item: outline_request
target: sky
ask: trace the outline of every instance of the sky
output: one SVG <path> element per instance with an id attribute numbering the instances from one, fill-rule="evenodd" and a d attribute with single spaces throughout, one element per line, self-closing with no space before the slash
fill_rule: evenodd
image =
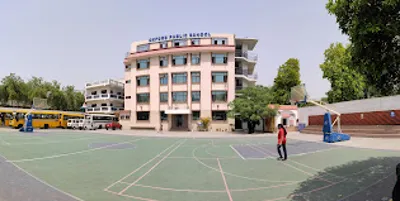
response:
<path id="1" fill-rule="evenodd" d="M 238 37 L 247 37 L 260 39 L 253 53 L 259 54 L 256 69 L 258 76 L 258 84 L 269 86 L 273 84 L 273 80 L 277 73 L 277 69 L 288 59 L 294 57 L 300 60 L 301 78 L 311 98 L 322 98 L 330 88 L 329 82 L 323 79 L 319 66 L 324 60 L 324 51 L 331 43 L 338 42 L 347 43 L 348 37 L 341 34 L 334 16 L 329 15 L 325 8 L 326 0 L 245 0 L 203 0 L 195 1 L 173 0 L 36 0 L 29 1 L 13 0 L 0 0 L 0 78 L 15 73 L 25 79 L 35 76 L 49 80 L 56 80 L 65 85 L 73 85 L 82 91 L 86 82 L 112 78 L 123 78 L 124 74 L 123 60 L 132 42 L 169 34 L 197 32 L 224 33 L 234 33 Z"/>

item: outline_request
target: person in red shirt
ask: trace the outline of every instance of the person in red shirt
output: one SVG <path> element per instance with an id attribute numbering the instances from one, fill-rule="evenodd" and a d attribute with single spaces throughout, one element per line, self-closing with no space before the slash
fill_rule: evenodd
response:
<path id="1" fill-rule="evenodd" d="M 279 156 L 278 160 L 282 160 L 283 161 L 287 160 L 286 142 L 286 138 L 287 132 L 285 128 L 284 128 L 282 124 L 278 124 L 278 141 L 277 148 Z M 282 147 L 284 153 L 284 157 L 283 158 L 280 149 Z"/>

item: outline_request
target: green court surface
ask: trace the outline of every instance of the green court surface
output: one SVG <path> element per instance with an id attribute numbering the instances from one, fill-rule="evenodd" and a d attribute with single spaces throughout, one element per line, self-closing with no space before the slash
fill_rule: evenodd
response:
<path id="1" fill-rule="evenodd" d="M 395 181 L 395 165 L 400 162 L 400 153 L 394 151 L 362 149 L 330 145 L 330 148 L 301 153 L 301 150 L 309 150 L 310 143 L 302 144 L 302 141 L 288 140 L 288 145 L 293 144 L 299 146 L 288 147 L 289 159 L 284 162 L 276 160 L 275 148 L 276 137 L 229 138 L 223 139 L 177 138 L 144 137 L 98 134 L 88 132 L 56 131 L 28 134 L 0 131 L 0 154 L 4 157 L 6 162 L 12 164 L 64 193 L 73 195 L 75 200 L 96 201 L 149 200 L 170 201 L 214 201 L 226 201 L 307 200 L 389 200 L 391 191 Z M 248 145 L 269 157 L 253 158 L 246 158 L 234 147 Z M 297 148 L 295 156 L 290 154 Z M 314 143 L 324 147 L 322 143 Z"/>

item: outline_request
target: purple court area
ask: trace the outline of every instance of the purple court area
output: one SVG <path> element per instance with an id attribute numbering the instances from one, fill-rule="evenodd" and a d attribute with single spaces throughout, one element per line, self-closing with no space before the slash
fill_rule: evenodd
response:
<path id="1" fill-rule="evenodd" d="M 112 143 L 108 142 L 102 142 L 98 143 L 92 143 L 88 145 L 90 149 L 91 148 L 96 148 L 113 149 L 134 149 L 135 147 L 135 145 L 128 143 L 123 143 L 123 144 L 119 142 Z"/>
<path id="2" fill-rule="evenodd" d="M 245 159 L 261 159 L 271 157 L 277 157 L 277 144 L 245 144 L 243 145 L 232 145 L 232 148 Z M 326 144 L 322 143 L 308 142 L 295 142 L 293 143 L 288 143 L 286 146 L 288 155 L 297 155 L 311 153 L 325 150 L 329 149 L 334 148 L 334 145 Z"/>

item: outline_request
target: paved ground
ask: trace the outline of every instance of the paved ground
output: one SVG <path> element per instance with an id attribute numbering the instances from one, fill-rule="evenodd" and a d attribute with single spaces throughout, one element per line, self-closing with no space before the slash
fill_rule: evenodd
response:
<path id="1" fill-rule="evenodd" d="M 0 154 L 6 158 L 0 158 L 0 201 L 29 200 L 52 201 L 57 200 L 114 201 L 143 200 L 147 201 L 226 200 L 266 201 L 279 200 L 305 201 L 336 200 L 352 201 L 357 200 L 388 200 L 395 181 L 394 172 L 395 165 L 400 162 L 400 152 L 395 144 L 400 142 L 396 139 L 376 139 L 354 138 L 348 142 L 325 144 L 320 136 L 289 133 L 288 148 L 289 160 L 285 162 L 274 160 L 277 155 L 275 150 L 276 134 L 256 135 L 244 135 L 220 133 L 190 132 L 176 132 L 160 133 L 145 131 L 105 131 L 37 130 L 32 134 L 22 134 L 13 130 L 0 129 Z"/>

